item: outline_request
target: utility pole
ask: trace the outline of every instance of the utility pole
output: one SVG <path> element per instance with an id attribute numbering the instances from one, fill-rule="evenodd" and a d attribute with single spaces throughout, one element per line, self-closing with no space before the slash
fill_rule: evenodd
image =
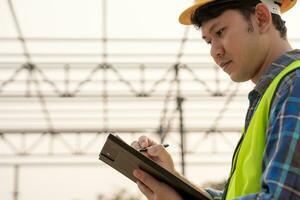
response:
<path id="1" fill-rule="evenodd" d="M 19 165 L 14 165 L 14 185 L 13 198 L 14 200 L 18 200 L 19 194 Z"/>
<path id="2" fill-rule="evenodd" d="M 181 164 L 182 174 L 185 175 L 185 134 L 184 125 L 183 112 L 183 108 L 182 106 L 184 99 L 182 96 L 181 91 L 181 84 L 179 74 L 180 65 L 179 64 L 175 64 L 174 69 L 175 67 L 175 72 L 176 90 L 177 88 L 176 94 L 176 98 L 177 108 L 176 108 L 179 113 L 179 125 L 180 139 L 181 157 Z"/>

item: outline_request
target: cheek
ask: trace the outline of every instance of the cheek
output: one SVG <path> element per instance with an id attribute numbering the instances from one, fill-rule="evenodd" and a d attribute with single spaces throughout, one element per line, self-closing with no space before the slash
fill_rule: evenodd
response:
<path id="1" fill-rule="evenodd" d="M 226 51 L 226 52 L 230 58 L 235 59 L 239 58 L 241 54 L 243 49 L 242 46 L 243 45 L 243 41 L 239 41 L 237 37 L 228 36 L 224 41 L 223 44 Z"/>
<path id="2" fill-rule="evenodd" d="M 251 41 L 247 41 L 245 38 L 241 37 L 232 37 L 226 44 L 228 50 L 228 54 L 230 58 L 231 58 L 237 63 L 239 68 L 244 67 L 242 66 L 247 65 L 252 58 L 252 51 L 253 51 L 251 47 Z M 249 48 L 250 46 L 250 50 Z"/>

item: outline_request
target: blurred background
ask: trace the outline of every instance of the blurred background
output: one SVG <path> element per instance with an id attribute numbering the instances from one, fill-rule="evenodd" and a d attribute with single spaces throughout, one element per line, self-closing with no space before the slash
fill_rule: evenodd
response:
<path id="1" fill-rule="evenodd" d="M 122 200 L 144 199 L 133 182 L 97 159 L 108 133 L 117 134 L 129 144 L 143 134 L 153 138 L 158 142 L 170 143 L 168 150 L 173 156 L 177 169 L 198 185 L 221 187 L 229 172 L 232 152 L 239 137 L 248 104 L 247 94 L 253 87 L 252 83 L 235 84 L 213 62 L 209 55 L 209 47 L 201 39 L 201 33 L 193 28 L 180 25 L 177 20 L 180 12 L 191 4 L 193 0 L 19 0 L 0 0 L 0 200 Z M 287 21 L 288 35 L 294 48 L 300 47 L 300 34 L 298 22 L 300 8 L 299 4 L 282 17 Z"/>

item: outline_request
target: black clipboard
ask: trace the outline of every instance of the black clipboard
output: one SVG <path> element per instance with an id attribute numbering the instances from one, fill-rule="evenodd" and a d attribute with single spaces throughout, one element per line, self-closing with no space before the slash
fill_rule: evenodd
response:
<path id="1" fill-rule="evenodd" d="M 136 179 L 133 175 L 133 170 L 139 168 L 147 172 L 153 176 L 157 179 L 164 182 L 173 188 L 181 195 L 183 199 L 194 200 L 211 200 L 211 198 L 207 192 L 201 190 L 190 184 L 180 177 L 170 172 L 159 165 L 129 145 L 120 138 L 112 134 L 109 134 L 105 143 L 99 155 L 99 159 L 112 167 L 130 179 L 134 182 L 136 182 Z"/>

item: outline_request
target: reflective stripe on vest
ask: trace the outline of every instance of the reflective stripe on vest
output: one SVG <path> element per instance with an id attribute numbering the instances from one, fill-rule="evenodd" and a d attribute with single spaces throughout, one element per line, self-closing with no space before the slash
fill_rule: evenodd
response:
<path id="1" fill-rule="evenodd" d="M 226 200 L 231 200 L 235 198 L 255 193 L 258 193 L 261 189 L 262 163 L 265 146 L 266 131 L 268 127 L 269 110 L 273 95 L 281 79 L 287 74 L 293 70 L 300 67 L 300 61 L 298 60 L 289 65 L 278 74 L 267 89 L 262 98 L 249 124 L 248 129 L 244 135 L 243 141 L 237 151 L 234 161 L 236 161 L 235 169 L 231 170 L 232 172 L 226 196 Z"/>

